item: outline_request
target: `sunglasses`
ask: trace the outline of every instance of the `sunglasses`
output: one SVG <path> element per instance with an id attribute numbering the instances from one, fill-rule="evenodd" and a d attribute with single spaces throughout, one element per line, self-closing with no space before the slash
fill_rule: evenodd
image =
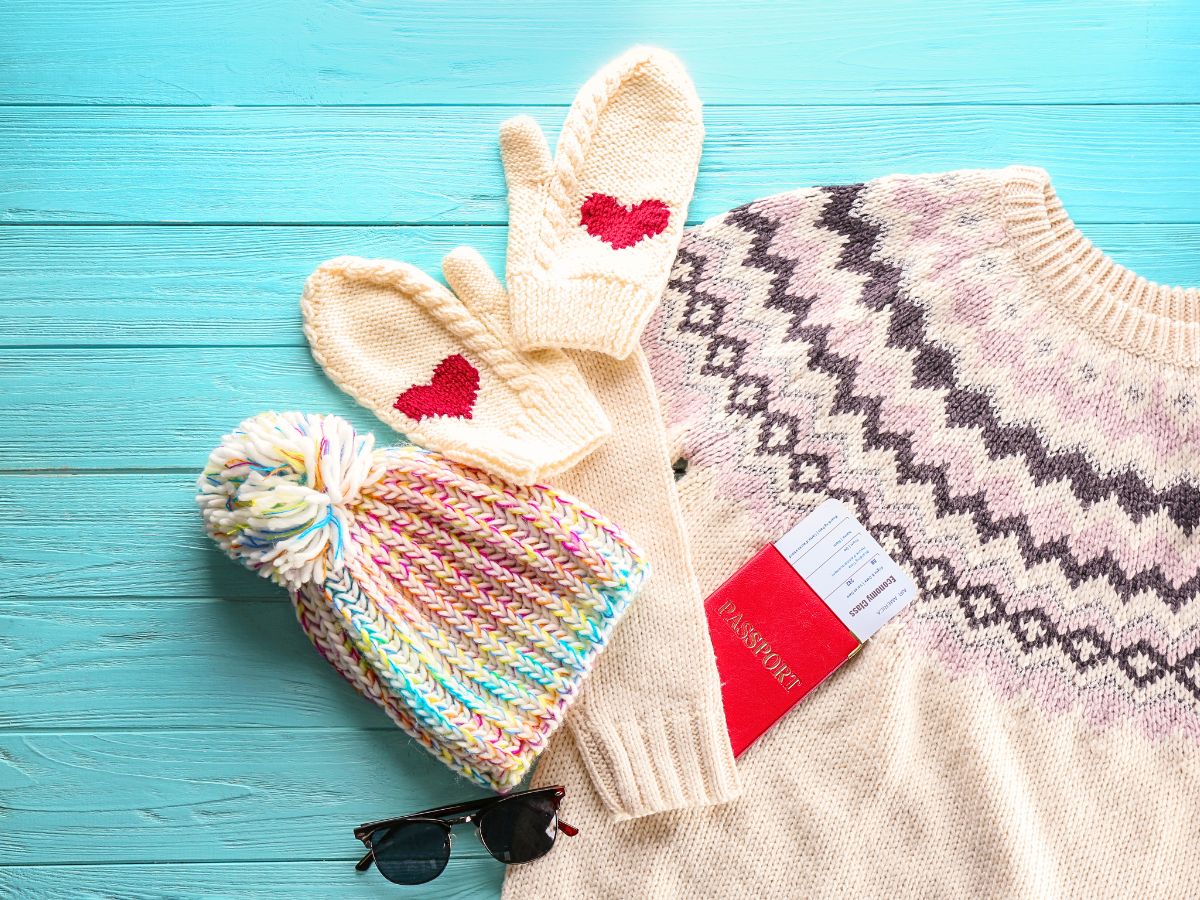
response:
<path id="1" fill-rule="evenodd" d="M 364 872 L 374 862 L 384 877 L 396 884 L 415 885 L 431 881 L 443 872 L 450 857 L 453 840 L 452 827 L 458 824 L 473 824 L 481 843 L 491 856 L 505 864 L 526 863 L 544 856 L 553 847 L 559 831 L 573 837 L 579 830 L 558 819 L 558 807 L 565 794 L 565 787 L 557 786 L 431 809 L 410 815 L 363 824 L 354 830 L 354 834 L 369 850 L 355 867 Z"/>

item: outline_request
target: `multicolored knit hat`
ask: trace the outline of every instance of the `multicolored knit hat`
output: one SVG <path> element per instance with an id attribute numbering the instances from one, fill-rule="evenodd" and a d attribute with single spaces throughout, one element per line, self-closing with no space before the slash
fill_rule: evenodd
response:
<path id="1" fill-rule="evenodd" d="M 373 450 L 374 439 L 336 416 L 267 413 L 246 420 L 215 449 L 198 481 L 199 503 L 208 532 L 233 559 L 290 590 L 300 623 L 321 654 L 353 685 L 449 767 L 484 786 L 503 791 L 518 786 L 559 722 L 615 623 L 648 573 L 643 556 L 617 527 L 579 501 L 544 485 L 517 486 L 412 445 Z"/>

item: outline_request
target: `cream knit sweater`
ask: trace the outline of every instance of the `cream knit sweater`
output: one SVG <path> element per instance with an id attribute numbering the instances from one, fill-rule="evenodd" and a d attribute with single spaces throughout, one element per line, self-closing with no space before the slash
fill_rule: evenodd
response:
<path id="1" fill-rule="evenodd" d="M 309 277 L 302 300 L 306 333 L 315 357 L 337 384 L 405 435 L 454 459 L 522 483 L 547 480 L 593 504 L 622 528 L 647 557 L 650 573 L 622 624 L 628 652 L 611 658 L 602 654 L 567 722 L 577 742 L 587 747 L 586 762 L 593 788 L 615 818 L 628 818 L 728 801 L 741 791 L 727 735 L 711 645 L 699 609 L 702 596 L 694 573 L 670 465 L 671 457 L 656 392 L 638 339 L 665 286 L 683 229 L 704 137 L 699 98 L 679 61 L 663 50 L 637 46 L 604 67 L 582 87 L 565 121 L 554 155 L 535 121 L 519 116 L 501 126 L 501 150 L 511 203 L 506 292 L 476 252 L 461 247 L 446 257 L 443 268 L 450 290 L 407 263 L 342 256 L 323 264 Z M 641 681 L 641 657 L 660 645 L 667 632 L 673 655 L 688 660 L 688 666 L 657 672 L 651 692 Z"/>
<path id="2" fill-rule="evenodd" d="M 710 591 L 747 558 L 829 496 L 845 501 L 919 585 L 917 601 L 737 761 L 745 793 L 733 802 L 616 822 L 587 776 L 589 759 L 571 731 L 559 731 L 535 779 L 568 786 L 564 814 L 583 834 L 536 863 L 509 870 L 507 900 L 665 897 L 789 898 L 831 896 L 1198 896 L 1200 881 L 1200 291 L 1155 286 L 1108 260 L 1074 228 L 1041 170 L 1015 169 L 885 179 L 864 185 L 800 191 L 752 203 L 685 234 L 663 304 L 642 340 L 687 472 L 678 487 L 702 592 Z M 629 675 L 625 690 L 654 696 L 659 682 L 697 663 L 661 617 L 654 633 L 618 631 L 607 653 Z M 703 612 L 680 607 L 673 621 L 695 623 Z"/>

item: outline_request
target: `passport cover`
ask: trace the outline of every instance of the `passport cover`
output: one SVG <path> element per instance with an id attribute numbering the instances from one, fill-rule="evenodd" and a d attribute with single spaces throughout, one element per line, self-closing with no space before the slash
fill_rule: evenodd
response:
<path id="1" fill-rule="evenodd" d="M 765 547 L 705 600 L 705 609 L 720 678 L 727 725 L 734 754 L 738 756 L 798 702 L 856 651 L 861 643 L 800 576 L 773 543 Z"/>

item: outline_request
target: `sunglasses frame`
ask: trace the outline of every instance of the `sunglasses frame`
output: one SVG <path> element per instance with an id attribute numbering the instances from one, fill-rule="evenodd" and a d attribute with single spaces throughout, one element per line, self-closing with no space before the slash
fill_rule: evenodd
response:
<path id="1" fill-rule="evenodd" d="M 489 810 L 502 802 L 527 797 L 548 794 L 554 798 L 557 830 L 573 838 L 579 831 L 558 817 L 558 805 L 565 796 L 566 791 L 564 786 L 553 786 L 518 793 L 494 796 L 472 801 L 429 809 L 412 814 L 365 823 L 354 828 L 354 836 L 367 847 L 367 852 L 355 865 L 357 871 L 366 871 L 375 861 L 375 851 L 369 840 L 373 834 L 381 828 L 417 821 L 432 823 L 444 828 L 447 838 L 447 863 L 453 848 L 453 826 L 460 824 L 471 824 L 475 826 L 476 835 L 486 851 L 495 858 L 483 837 L 479 822 Z M 521 863 L 505 863 L 511 865 Z"/>

